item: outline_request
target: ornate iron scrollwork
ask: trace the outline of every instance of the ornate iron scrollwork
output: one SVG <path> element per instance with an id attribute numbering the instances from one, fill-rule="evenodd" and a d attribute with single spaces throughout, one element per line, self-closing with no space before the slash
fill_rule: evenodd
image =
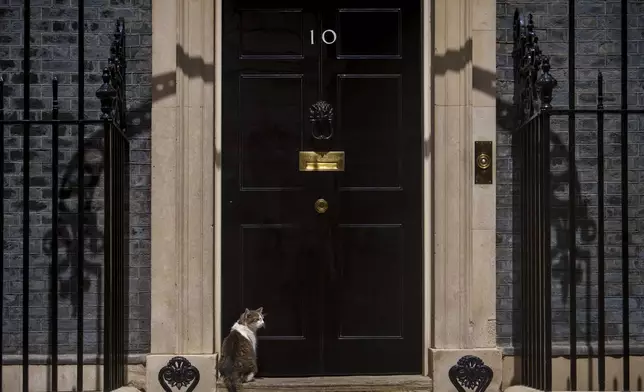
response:
<path id="1" fill-rule="evenodd" d="M 124 18 L 119 18 L 117 22 L 113 40 L 110 49 L 111 56 L 108 59 L 108 66 L 103 69 L 102 79 L 103 83 L 96 93 L 101 103 L 101 119 L 114 120 L 125 134 L 126 120 L 125 86 L 126 66 L 125 35 Z"/>
<path id="2" fill-rule="evenodd" d="M 319 101 L 313 104 L 309 110 L 310 114 L 309 119 L 313 126 L 312 131 L 312 136 L 318 140 L 328 140 L 333 136 L 334 130 L 333 122 L 334 116 L 334 111 L 332 106 L 327 101 Z M 324 127 L 326 124 L 329 132 L 324 133 L 319 130 Z"/>
<path id="3" fill-rule="evenodd" d="M 187 388 L 186 392 L 192 392 L 197 386 L 200 380 L 200 375 L 199 370 L 190 363 L 191 362 L 184 357 L 179 356 L 171 358 L 168 362 L 167 365 L 161 368 L 158 375 L 158 379 L 161 386 L 165 392 L 172 392 L 172 388 L 176 388 L 180 391 L 183 387 Z"/>
<path id="4" fill-rule="evenodd" d="M 493 378 L 493 370 L 488 366 L 478 357 L 471 355 L 467 355 L 460 358 L 456 365 L 452 366 L 449 371 L 449 379 L 456 389 L 460 392 L 465 392 L 465 387 L 476 392 L 483 392 L 487 390 Z"/>
<path id="5" fill-rule="evenodd" d="M 528 14 L 527 20 L 517 9 L 514 15 L 514 47 L 513 51 L 514 65 L 515 95 L 514 103 L 519 107 L 517 113 L 519 117 L 517 122 L 522 123 L 529 120 L 532 116 L 542 109 L 550 109 L 553 89 L 557 86 L 557 81 L 550 73 L 550 58 L 543 54 L 539 46 L 539 39 L 535 31 L 534 19 L 532 14 Z"/>

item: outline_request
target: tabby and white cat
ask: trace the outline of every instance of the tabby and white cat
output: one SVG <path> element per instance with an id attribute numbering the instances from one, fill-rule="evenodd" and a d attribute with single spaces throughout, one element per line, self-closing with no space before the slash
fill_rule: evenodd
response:
<path id="1" fill-rule="evenodd" d="M 265 326 L 264 320 L 263 307 L 254 310 L 250 310 L 246 308 L 243 314 L 242 313 L 237 322 L 233 325 L 229 334 L 223 341 L 222 346 L 222 354 L 217 365 L 218 371 L 223 379 L 227 389 L 230 392 L 237 392 L 243 382 L 247 382 L 252 381 L 257 372 L 257 330 Z"/>

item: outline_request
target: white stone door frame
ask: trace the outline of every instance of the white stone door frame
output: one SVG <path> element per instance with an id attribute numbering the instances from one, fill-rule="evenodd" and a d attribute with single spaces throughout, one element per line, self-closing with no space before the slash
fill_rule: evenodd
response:
<path id="1" fill-rule="evenodd" d="M 495 185 L 475 185 L 473 179 L 473 144 L 475 140 L 496 140 L 495 86 L 496 4 L 494 0 L 417 0 L 423 2 L 423 60 L 424 158 L 423 162 L 424 298 L 424 373 L 433 377 L 436 388 L 448 391 L 447 372 L 460 356 L 476 351 L 496 372 L 493 387 L 499 383 L 501 358 L 496 346 Z M 221 339 L 221 254 L 220 250 L 221 226 L 221 12 L 222 0 L 168 0 L 152 9 L 153 49 L 152 162 L 152 291 L 151 354 L 148 358 L 148 390 L 161 391 L 157 379 L 159 370 L 174 355 L 183 355 L 201 369 L 200 391 L 214 386 L 214 363 Z"/>

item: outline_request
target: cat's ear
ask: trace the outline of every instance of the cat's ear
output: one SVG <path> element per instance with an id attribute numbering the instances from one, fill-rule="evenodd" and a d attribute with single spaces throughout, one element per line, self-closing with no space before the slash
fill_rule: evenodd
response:
<path id="1" fill-rule="evenodd" d="M 246 307 L 244 313 L 245 315 L 249 313 L 251 311 L 247 308 Z"/>
<path id="2" fill-rule="evenodd" d="M 260 313 L 260 315 L 263 311 L 263 307 L 261 307 L 257 309 L 256 312 Z"/>

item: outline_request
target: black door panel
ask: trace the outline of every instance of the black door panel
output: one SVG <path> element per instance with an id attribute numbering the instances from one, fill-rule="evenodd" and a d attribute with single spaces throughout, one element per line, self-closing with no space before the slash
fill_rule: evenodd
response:
<path id="1" fill-rule="evenodd" d="M 316 2 L 288 0 L 224 0 L 223 21 L 223 130 L 222 327 L 226 333 L 243 308 L 263 306 L 268 313 L 266 330 L 260 332 L 259 355 L 260 376 L 421 373 L 422 360 L 422 221 L 421 10 L 419 1 L 395 0 Z M 344 172 L 299 172 L 298 151 L 345 151 L 346 168 Z M 313 137 L 314 126 L 309 120 L 309 108 L 320 100 L 333 106 L 333 136 L 324 141 Z M 325 199 L 329 210 L 319 214 L 314 208 L 317 199 Z"/>

